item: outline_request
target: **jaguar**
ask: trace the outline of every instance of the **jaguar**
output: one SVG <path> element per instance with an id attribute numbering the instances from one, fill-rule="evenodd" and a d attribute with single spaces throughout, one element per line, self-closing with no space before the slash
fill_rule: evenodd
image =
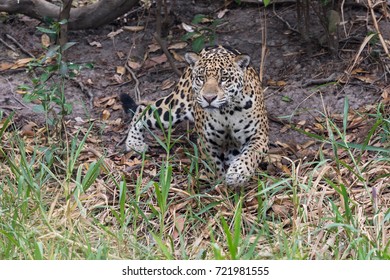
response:
<path id="1" fill-rule="evenodd" d="M 203 159 L 208 160 L 218 177 L 223 178 L 227 186 L 239 187 L 248 182 L 264 159 L 268 151 L 268 121 L 261 84 L 258 73 L 250 64 L 250 57 L 234 49 L 223 46 L 205 47 L 199 54 L 192 52 L 186 53 L 184 57 L 188 65 L 174 89 L 170 94 L 153 102 L 137 104 L 127 93 L 120 96 L 125 111 L 130 110 L 134 112 L 125 144 L 127 151 L 132 150 L 142 153 L 146 151 L 148 147 L 144 140 L 145 129 L 157 129 L 162 124 L 165 129 L 182 121 L 187 120 L 195 123 L 195 131 L 198 135 L 198 143 Z"/>

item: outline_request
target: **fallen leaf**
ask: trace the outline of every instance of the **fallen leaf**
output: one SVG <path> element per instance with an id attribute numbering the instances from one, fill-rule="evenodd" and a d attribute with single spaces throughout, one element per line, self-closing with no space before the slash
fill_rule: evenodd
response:
<path id="1" fill-rule="evenodd" d="M 185 60 L 183 56 L 177 53 L 173 50 L 170 50 L 171 54 L 173 55 L 174 59 L 180 62 L 184 62 Z"/>
<path id="2" fill-rule="evenodd" d="M 33 137 L 35 136 L 35 132 L 33 131 L 33 127 L 38 126 L 35 123 L 31 122 L 29 122 L 29 123 L 23 126 L 21 130 L 21 136 Z"/>
<path id="3" fill-rule="evenodd" d="M 301 127 L 305 125 L 306 124 L 306 120 L 302 120 L 298 122 L 297 125 L 299 127 Z"/>
<path id="4" fill-rule="evenodd" d="M 156 51 L 161 49 L 160 45 L 156 44 L 152 44 L 148 46 L 148 52 L 151 53 L 156 52 Z"/>
<path id="5" fill-rule="evenodd" d="M 102 141 L 93 137 L 88 137 L 87 141 L 90 143 L 97 144 L 97 143 L 101 143 Z"/>
<path id="6" fill-rule="evenodd" d="M 228 9 L 224 9 L 224 10 L 219 11 L 217 15 L 218 20 L 219 19 L 225 16 L 225 15 L 229 10 Z"/>
<path id="7" fill-rule="evenodd" d="M 99 48 L 102 48 L 102 44 L 100 42 L 94 41 L 92 42 L 90 42 L 89 45 L 92 46 Z"/>
<path id="8" fill-rule="evenodd" d="M 121 51 L 120 51 L 116 52 L 116 53 L 119 59 L 121 59 L 125 58 L 125 54 Z"/>
<path id="9" fill-rule="evenodd" d="M 185 222 L 185 218 L 181 215 L 177 217 L 176 216 L 175 223 L 175 227 L 173 233 L 173 239 L 176 239 L 183 230 L 184 228 Z"/>
<path id="10" fill-rule="evenodd" d="M 180 49 L 185 49 L 183 48 L 187 47 L 188 43 L 184 42 L 177 42 L 179 43 L 175 43 L 169 46 L 168 45 L 168 50 L 177 49 L 175 50 Z"/>
<path id="11" fill-rule="evenodd" d="M 366 75 L 362 76 L 358 75 L 356 75 L 352 77 L 354 77 L 354 78 L 359 80 L 365 83 L 369 84 L 373 84 L 377 79 L 377 78 L 371 75 Z"/>
<path id="12" fill-rule="evenodd" d="M 290 169 L 286 166 L 287 165 L 282 164 L 281 165 L 280 167 L 284 173 L 289 175 L 290 177 L 291 175 Z"/>
<path id="13" fill-rule="evenodd" d="M 383 91 L 382 95 L 381 96 L 383 99 L 384 103 L 389 103 L 390 101 L 390 87 L 386 87 Z"/>
<path id="14" fill-rule="evenodd" d="M 361 68 L 357 68 L 355 69 L 350 73 L 353 75 L 365 73 L 369 73 L 367 71 Z"/>
<path id="15" fill-rule="evenodd" d="M 104 120 L 108 120 L 110 117 L 110 112 L 108 110 L 104 110 L 102 114 L 102 119 Z"/>
<path id="16" fill-rule="evenodd" d="M 140 63 L 133 61 L 129 60 L 127 63 L 129 67 L 133 69 L 133 70 L 137 70 L 140 69 L 141 65 Z"/>
<path id="17" fill-rule="evenodd" d="M 108 38 L 112 39 L 119 34 L 123 32 L 123 29 L 119 29 L 119 30 L 111 32 L 108 34 L 107 35 Z"/>
<path id="18" fill-rule="evenodd" d="M 24 67 L 31 61 L 34 59 L 32 58 L 25 58 L 17 60 L 11 68 L 11 69 L 15 69 L 19 68 Z"/>
<path id="19" fill-rule="evenodd" d="M 182 27 L 185 31 L 189 32 L 193 32 L 195 31 L 194 27 L 183 22 L 182 23 Z"/>
<path id="20" fill-rule="evenodd" d="M 280 204 L 275 203 L 275 204 L 271 206 L 272 209 L 275 215 L 277 216 L 286 218 L 291 217 L 292 211 L 294 206 L 292 202 L 287 200 L 284 200 L 279 202 Z"/>
<path id="21" fill-rule="evenodd" d="M 112 81 L 113 79 L 116 83 L 120 84 L 124 82 L 123 81 L 122 76 L 121 76 L 117 74 L 116 74 L 112 77 Z"/>
<path id="22" fill-rule="evenodd" d="M 146 69 L 151 68 L 155 66 L 163 63 L 167 61 L 167 58 L 165 54 L 162 54 L 162 55 L 154 57 L 151 57 L 147 60 L 146 60 L 144 65 Z"/>
<path id="23" fill-rule="evenodd" d="M 123 75 L 127 72 L 126 71 L 125 67 L 121 66 L 117 66 L 116 69 L 116 73 L 122 75 Z"/>
<path id="24" fill-rule="evenodd" d="M 121 159 L 120 164 L 122 165 L 126 165 L 130 167 L 134 167 L 135 166 L 143 164 L 141 163 L 143 162 L 138 159 L 139 158 L 135 158 L 131 161 L 127 161 L 129 160 L 125 157 L 127 156 L 123 156 Z"/>
<path id="25" fill-rule="evenodd" d="M 75 119 L 76 123 L 82 124 L 86 122 L 80 117 L 76 117 Z"/>
<path id="26" fill-rule="evenodd" d="M 50 37 L 46 34 L 44 34 L 46 33 L 42 34 L 41 39 L 41 43 L 44 47 L 48 48 L 49 47 L 51 43 L 50 41 Z"/>
<path id="27" fill-rule="evenodd" d="M 12 63 L 2 62 L 4 63 L 0 63 L 0 71 L 7 70 L 11 68 L 14 64 Z"/>
<path id="28" fill-rule="evenodd" d="M 116 125 L 121 125 L 122 123 L 122 119 L 121 118 L 117 118 L 114 122 L 113 124 Z M 120 108 L 122 108 L 121 104 L 120 106 L 119 104 Z M 116 106 L 115 104 L 114 108 Z"/>
<path id="29" fill-rule="evenodd" d="M 126 31 L 134 32 L 138 32 L 144 30 L 144 26 L 125 26 L 122 28 Z"/>

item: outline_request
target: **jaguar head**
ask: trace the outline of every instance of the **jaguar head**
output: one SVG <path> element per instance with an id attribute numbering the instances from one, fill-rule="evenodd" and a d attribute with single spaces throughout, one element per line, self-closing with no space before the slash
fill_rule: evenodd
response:
<path id="1" fill-rule="evenodd" d="M 240 54 L 236 55 L 222 48 L 207 50 L 203 50 L 199 55 L 191 52 L 186 54 L 185 58 L 192 70 L 192 88 L 196 98 L 196 102 L 204 109 L 220 109 L 226 106 L 239 95 L 241 94 L 244 86 L 244 79 L 245 71 L 248 66 L 251 58 L 247 55 Z"/>

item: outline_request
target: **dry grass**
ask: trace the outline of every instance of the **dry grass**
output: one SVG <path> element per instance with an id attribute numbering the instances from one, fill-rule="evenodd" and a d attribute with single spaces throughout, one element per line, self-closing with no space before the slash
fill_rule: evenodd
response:
<path id="1" fill-rule="evenodd" d="M 105 157 L 103 150 L 87 140 L 83 145 L 82 135 L 87 135 L 86 139 L 97 137 L 94 130 L 82 129 L 83 133 L 70 132 L 69 139 L 76 139 L 80 150 L 72 170 L 70 169 L 73 150 L 50 150 L 41 136 L 44 132 L 37 130 L 34 138 L 20 136 L 20 132 L 2 119 L 1 124 L 9 126 L 1 135 L 0 182 L 0 258 L 7 259 L 107 259 L 217 259 L 221 258 L 260 259 L 389 259 L 390 227 L 389 223 L 390 187 L 389 123 L 386 106 L 364 113 L 364 125 L 380 122 L 374 130 L 367 126 L 365 150 L 342 146 L 347 139 L 356 140 L 356 131 L 346 128 L 346 134 L 337 135 L 337 127 L 331 118 L 324 118 L 323 140 L 317 139 L 316 150 L 307 148 L 272 156 L 272 163 L 240 194 L 219 184 L 214 185 L 199 178 L 197 151 L 183 140 L 174 147 L 174 156 L 166 158 L 160 147 L 153 148 L 146 159 Z M 163 162 L 172 167 L 174 175 L 170 181 L 166 202 L 156 196 L 156 188 L 161 189 L 163 178 L 160 173 Z M 96 170 L 89 183 L 86 179 L 95 164 Z M 352 118 L 347 124 L 353 125 L 356 120 Z"/>

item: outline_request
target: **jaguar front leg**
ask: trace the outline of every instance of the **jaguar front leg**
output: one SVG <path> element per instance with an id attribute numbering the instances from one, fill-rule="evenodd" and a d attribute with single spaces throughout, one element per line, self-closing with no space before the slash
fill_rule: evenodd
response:
<path id="1" fill-rule="evenodd" d="M 219 145 L 210 142 L 210 140 L 206 140 L 202 135 L 199 135 L 197 143 L 200 150 L 202 159 L 206 162 L 209 168 L 206 172 L 207 176 L 211 179 L 213 177 L 217 178 L 221 178 L 225 173 L 224 162 L 224 156 Z"/>
<path id="2" fill-rule="evenodd" d="M 237 187 L 242 186 L 249 181 L 250 178 L 255 172 L 264 158 L 268 151 L 268 139 L 264 136 L 251 141 L 246 145 L 242 149 L 241 153 L 232 161 L 227 171 L 225 179 L 227 185 L 233 187 Z"/>

